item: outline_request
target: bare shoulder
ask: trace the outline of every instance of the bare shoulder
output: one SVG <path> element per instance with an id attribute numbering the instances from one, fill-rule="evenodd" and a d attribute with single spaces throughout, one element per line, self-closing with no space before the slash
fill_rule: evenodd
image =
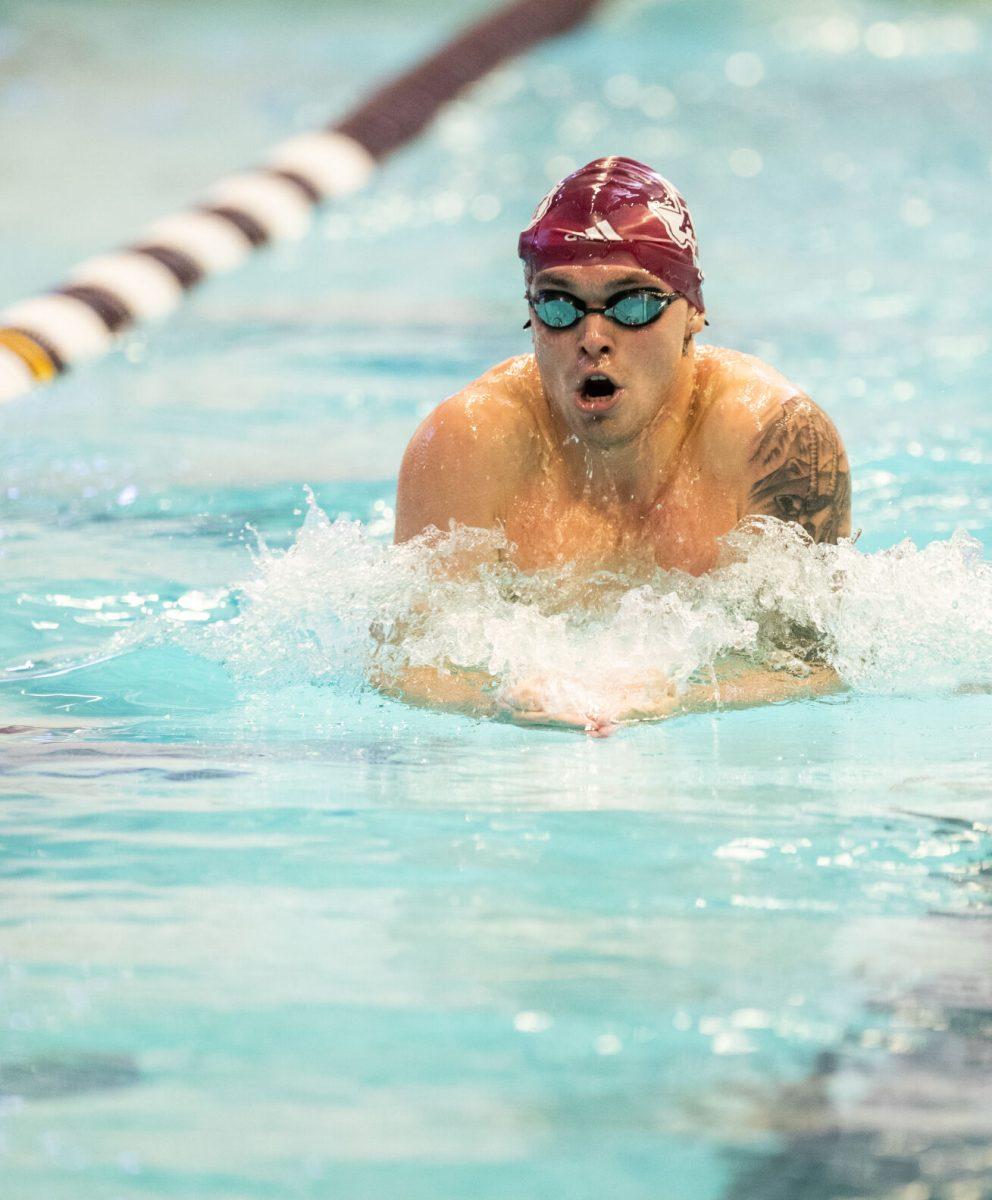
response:
<path id="1" fill-rule="evenodd" d="M 817 542 L 834 542 L 850 533 L 850 471 L 842 440 L 830 417 L 783 375 L 757 358 L 734 351 L 707 348 L 700 361 L 701 392 L 707 405 L 704 421 L 704 451 L 716 470 L 740 492 L 740 516 L 765 515 L 797 523 Z"/>
<path id="2" fill-rule="evenodd" d="M 528 355 L 498 364 L 463 389 L 438 404 L 419 425 L 407 448 L 403 464 L 415 467 L 421 465 L 432 470 L 445 470 L 449 464 L 460 467 L 502 463 L 509 468 L 510 463 L 504 461 L 510 452 L 526 449 L 534 433 L 533 406 L 528 402 L 532 357 Z"/>
<path id="3" fill-rule="evenodd" d="M 451 522 L 489 528 L 500 521 L 504 500 L 530 466 L 536 450 L 537 436 L 531 393 L 536 372 L 531 355 L 511 359 L 496 366 L 456 394 L 441 402 L 420 424 L 407 447 L 401 466 L 397 502 L 397 541 L 407 540 L 432 524 L 445 530 Z"/>
<path id="4" fill-rule="evenodd" d="M 741 470 L 742 454 L 767 425 L 799 391 L 784 375 L 758 358 L 741 352 L 712 346 L 697 349 L 697 373 L 699 397 L 703 408 L 701 430 L 707 453 L 716 460 L 716 465 L 736 474 Z"/>

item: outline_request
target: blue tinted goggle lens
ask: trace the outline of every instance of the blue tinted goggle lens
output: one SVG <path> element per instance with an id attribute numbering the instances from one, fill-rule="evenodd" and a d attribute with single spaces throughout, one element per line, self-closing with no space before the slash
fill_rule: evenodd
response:
<path id="1" fill-rule="evenodd" d="M 576 323 L 583 316 L 583 311 L 570 301 L 562 297 L 538 298 L 533 305 L 535 312 L 543 323 L 553 328 L 566 328 Z"/>
<path id="2" fill-rule="evenodd" d="M 646 325 L 657 319 L 676 296 L 647 291 L 625 294 L 603 309 L 587 309 L 564 295 L 539 295 L 531 301 L 534 310 L 543 324 L 556 329 L 569 328 L 578 322 L 588 312 L 601 312 L 607 317 L 624 326 L 635 327 Z"/>
<path id="3" fill-rule="evenodd" d="M 636 326 L 649 323 L 659 316 L 671 301 L 656 293 L 640 292 L 621 297 L 616 303 L 606 310 L 606 314 L 623 325 Z"/>

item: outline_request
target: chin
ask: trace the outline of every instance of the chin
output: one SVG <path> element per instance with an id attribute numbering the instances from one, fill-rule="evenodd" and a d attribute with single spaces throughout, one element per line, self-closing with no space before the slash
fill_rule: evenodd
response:
<path id="1" fill-rule="evenodd" d="M 636 439 L 640 430 L 632 429 L 629 423 L 619 419 L 614 413 L 599 417 L 588 418 L 573 426 L 574 435 L 581 441 L 598 448 L 609 448 L 627 444 Z"/>

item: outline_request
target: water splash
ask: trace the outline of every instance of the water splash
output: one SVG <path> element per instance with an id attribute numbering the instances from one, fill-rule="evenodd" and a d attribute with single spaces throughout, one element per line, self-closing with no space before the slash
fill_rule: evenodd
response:
<path id="1" fill-rule="evenodd" d="M 360 688 L 373 657 L 391 671 L 410 666 L 484 672 L 507 686 L 537 677 L 548 680 L 558 702 L 576 704 L 599 702 L 624 679 L 660 671 L 679 684 L 709 676 L 731 657 L 802 673 L 811 659 L 829 663 L 858 690 L 881 692 L 931 691 L 992 682 L 992 566 L 981 559 L 979 544 L 963 533 L 920 550 L 908 541 L 880 553 L 862 554 L 854 545 L 812 546 L 798 529 L 773 520 L 728 535 L 719 567 L 702 578 L 658 569 L 638 576 L 564 568 L 524 574 L 512 566 L 502 534 L 460 527 L 393 547 L 374 540 L 360 522 L 329 517 L 313 501 L 292 547 L 283 552 L 259 544 L 253 575 L 238 587 L 239 616 L 184 633 L 204 654 L 221 659 L 250 687 L 325 681 Z"/>

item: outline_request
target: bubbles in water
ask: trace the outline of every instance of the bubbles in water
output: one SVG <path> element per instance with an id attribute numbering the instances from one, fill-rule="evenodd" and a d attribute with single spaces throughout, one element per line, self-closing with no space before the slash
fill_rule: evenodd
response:
<path id="1" fill-rule="evenodd" d="M 765 67 L 761 58 L 752 52 L 742 51 L 729 56 L 725 62 L 724 67 L 725 75 L 729 81 L 739 87 L 746 88 L 755 86 L 765 78 Z"/>
<path id="2" fill-rule="evenodd" d="M 759 174 L 763 168 L 763 159 L 757 151 L 751 148 L 738 148 L 731 152 L 728 159 L 729 165 L 732 172 L 742 178 L 751 178 Z"/>
<path id="3" fill-rule="evenodd" d="M 507 540 L 497 532 L 458 528 L 393 547 L 374 540 L 358 521 L 329 519 L 313 501 L 293 545 L 285 552 L 258 547 L 254 574 L 237 589 L 239 616 L 181 632 L 202 652 L 221 659 L 251 687 L 319 681 L 360 688 L 373 661 L 389 672 L 409 668 L 484 672 L 506 687 L 539 677 L 551 681 L 558 703 L 603 705 L 617 685 L 649 673 L 663 673 L 678 684 L 707 677 L 730 658 L 803 673 L 809 660 L 828 662 L 857 690 L 906 692 L 984 684 L 992 679 L 992 566 L 981 560 L 979 543 L 962 534 L 919 550 L 908 541 L 886 551 L 864 555 L 852 544 L 812 546 L 800 529 L 770 519 L 727 536 L 721 566 L 702 578 L 658 569 L 636 576 L 566 567 L 523 574 L 509 562 Z"/>

